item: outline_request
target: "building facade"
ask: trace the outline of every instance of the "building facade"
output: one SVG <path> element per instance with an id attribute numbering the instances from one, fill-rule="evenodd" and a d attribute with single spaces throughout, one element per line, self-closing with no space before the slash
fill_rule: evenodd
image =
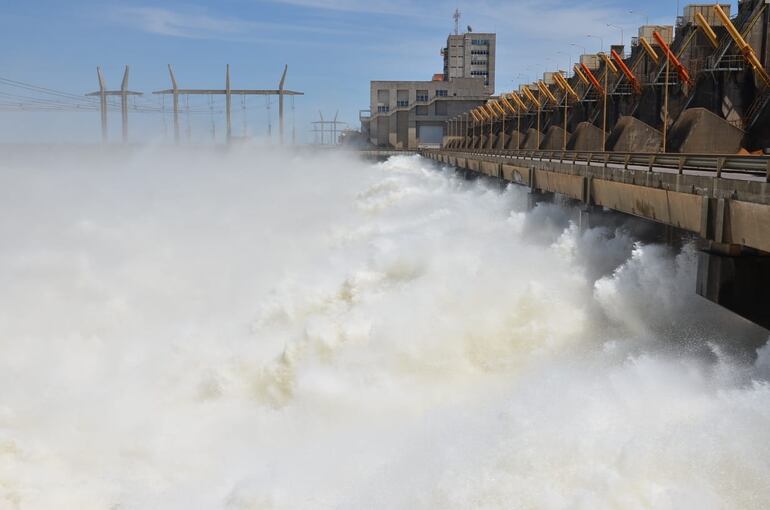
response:
<path id="1" fill-rule="evenodd" d="M 446 133 L 446 120 L 483 104 L 494 91 L 494 74 L 495 34 L 468 33 L 460 35 L 450 35 L 442 52 L 444 59 L 444 73 L 435 75 L 431 81 L 372 81 L 370 85 L 370 113 L 361 115 L 362 131 L 374 146 L 401 149 L 414 149 L 420 146 L 440 145 Z"/>
<path id="2" fill-rule="evenodd" d="M 444 60 L 444 80 L 449 81 L 456 78 L 478 77 L 484 79 L 484 85 L 489 95 L 494 94 L 495 76 L 495 63 L 496 35 L 492 33 L 470 33 L 458 35 L 449 35 L 446 47 L 441 50 Z"/>

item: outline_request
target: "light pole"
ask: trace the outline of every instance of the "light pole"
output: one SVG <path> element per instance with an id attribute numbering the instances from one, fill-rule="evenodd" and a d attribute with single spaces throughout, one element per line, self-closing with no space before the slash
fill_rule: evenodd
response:
<path id="1" fill-rule="evenodd" d="M 521 105 L 518 105 L 517 112 L 517 145 L 516 149 L 519 150 L 521 149 L 520 143 L 520 139 L 521 131 L 520 132 L 521 124 L 521 115 L 522 111 L 521 109 Z"/>
<path id="2" fill-rule="evenodd" d="M 645 18 L 645 25 L 649 25 L 649 17 L 646 12 L 635 10 L 629 10 L 628 13 L 631 14 L 635 14 Z"/>
<path id="3" fill-rule="evenodd" d="M 555 53 L 559 54 L 564 55 L 568 57 L 569 64 L 567 68 L 566 67 L 568 74 L 569 72 L 569 71 L 572 67 L 572 61 L 571 54 L 566 52 L 558 51 Z"/>
<path id="4" fill-rule="evenodd" d="M 607 134 L 606 130 L 607 124 L 607 108 L 608 86 L 608 78 L 610 70 L 606 62 L 605 61 L 604 84 L 603 113 L 603 125 L 602 129 L 603 133 L 603 152 L 606 152 L 606 146 Z"/>
<path id="5" fill-rule="evenodd" d="M 601 49 L 602 53 L 604 51 L 603 38 L 600 36 L 588 34 L 587 33 L 586 37 L 591 38 L 595 38 L 600 40 Z"/>
<path id="6" fill-rule="evenodd" d="M 574 43 L 570 43 L 570 46 L 577 47 L 575 48 L 579 48 L 582 50 L 582 54 L 587 54 L 586 47 L 582 45 Z"/>
<path id="7" fill-rule="evenodd" d="M 624 45 L 624 32 L 622 27 L 613 24 L 609 24 L 609 23 L 605 25 L 610 28 L 613 28 L 620 31 L 621 33 L 621 45 Z"/>
<path id="8" fill-rule="evenodd" d="M 540 148 L 540 116 L 542 100 L 542 93 L 540 87 L 538 87 L 537 106 L 537 120 L 536 141 L 536 145 L 537 145 L 536 149 L 539 150 Z"/>
<path id="9" fill-rule="evenodd" d="M 568 118 L 568 93 L 566 89 L 564 92 L 564 116 L 563 139 L 563 146 L 562 150 L 566 152 L 567 140 Z"/>
<path id="10" fill-rule="evenodd" d="M 668 65 L 669 61 L 668 57 L 668 53 L 666 53 L 666 89 L 663 98 L 663 152 L 666 152 L 666 137 L 668 134 L 668 69 L 669 69 Z"/>
<path id="11" fill-rule="evenodd" d="M 534 65 L 529 65 L 525 67 L 526 70 L 531 72 L 535 74 L 529 75 L 526 78 L 528 81 L 530 76 L 534 76 L 536 82 L 537 78 L 537 70 L 536 70 Z"/>
<path id="12" fill-rule="evenodd" d="M 503 150 L 505 147 L 505 118 L 508 111 L 504 111 L 501 117 L 501 126 L 500 133 L 498 136 L 498 149 Z M 502 98 L 502 93 L 501 96 Z"/>
<path id="13" fill-rule="evenodd" d="M 578 44 L 574 43 L 570 43 L 570 46 L 577 47 L 575 48 L 580 48 L 582 51 L 581 55 L 578 58 L 578 63 L 582 62 L 581 61 L 581 57 L 587 53 L 586 50 L 585 46 Z"/>

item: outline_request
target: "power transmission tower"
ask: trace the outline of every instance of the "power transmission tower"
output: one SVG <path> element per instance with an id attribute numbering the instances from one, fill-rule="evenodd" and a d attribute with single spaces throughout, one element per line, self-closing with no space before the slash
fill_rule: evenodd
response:
<path id="1" fill-rule="evenodd" d="M 97 73 L 99 84 L 99 91 L 86 94 L 86 96 L 99 96 L 100 100 L 101 128 L 102 140 L 105 144 L 108 140 L 108 134 L 107 111 L 108 109 L 107 96 L 120 96 L 121 100 L 122 134 L 122 139 L 125 144 L 128 139 L 128 96 L 135 96 L 142 95 L 142 93 L 128 90 L 129 70 L 129 66 L 126 64 L 120 90 L 107 90 L 105 80 L 102 72 L 101 67 L 97 67 Z"/>
<path id="2" fill-rule="evenodd" d="M 312 122 L 315 143 L 318 144 L 319 134 L 320 136 L 320 145 L 335 145 L 338 143 L 337 136 L 338 130 L 339 132 L 338 126 L 347 125 L 347 123 L 342 121 L 337 121 L 338 111 L 336 112 L 333 120 L 324 120 L 322 112 L 319 110 L 319 116 L 320 120 Z M 326 134 L 329 134 L 329 143 L 326 142 Z"/>
<path id="3" fill-rule="evenodd" d="M 281 143 L 283 143 L 284 114 L 283 109 L 283 99 L 285 95 L 291 96 L 302 95 L 305 93 L 291 90 L 285 90 L 284 86 L 288 65 L 285 66 L 278 89 L 232 89 L 230 79 L 230 65 L 226 66 L 225 89 L 179 89 L 172 67 L 169 63 L 168 67 L 171 78 L 172 88 L 153 92 L 153 94 L 170 94 L 174 96 L 175 141 L 179 143 L 179 127 L 178 118 L 179 112 L 178 95 L 225 95 L 226 99 L 225 111 L 226 117 L 226 133 L 228 143 L 232 139 L 231 111 L 231 99 L 233 95 L 252 95 L 279 96 L 279 114 L 280 136 Z"/>

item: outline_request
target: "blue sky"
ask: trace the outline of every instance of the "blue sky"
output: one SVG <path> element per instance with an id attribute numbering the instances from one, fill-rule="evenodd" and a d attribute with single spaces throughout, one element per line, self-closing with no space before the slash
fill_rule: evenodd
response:
<path id="1" fill-rule="evenodd" d="M 1 0 L 0 5 L 0 31 L 4 47 L 0 53 L 0 76 L 75 93 L 96 90 L 95 66 L 102 65 L 110 88 L 119 88 L 123 64 L 131 65 L 131 89 L 147 92 L 170 87 L 165 64 L 173 63 L 181 87 L 223 87 L 225 63 L 230 63 L 234 88 L 275 88 L 284 64 L 289 64 L 287 87 L 307 93 L 296 101 L 295 122 L 299 140 L 311 140 L 309 121 L 317 119 L 319 109 L 328 117 L 339 109 L 341 119 L 357 127 L 358 110 L 367 107 L 370 79 L 428 79 L 442 69 L 439 52 L 452 28 L 452 13 L 456 7 L 463 13 L 462 26 L 471 25 L 477 31 L 497 32 L 497 91 L 508 90 L 520 82 L 531 80 L 544 71 L 565 67 L 583 51 L 573 44 L 584 46 L 588 52 L 599 50 L 599 40 L 587 37 L 588 33 L 603 37 L 605 45 L 620 42 L 621 33 L 607 23 L 623 27 L 626 45 L 647 16 L 651 23 L 673 23 L 677 2 L 655 0 L 650 2 L 610 0 L 562 1 L 544 0 L 426 1 L 390 0 L 386 2 L 364 2 L 352 0 L 241 0 L 189 1 Z M 34 137 L 56 138 L 58 132 L 94 140 L 98 138 L 98 113 L 68 113 L 0 113 L 0 137 L 19 140 Z M 247 101 L 246 119 L 249 131 L 258 135 L 266 133 L 268 114 L 263 97 Z M 131 121 L 135 136 L 154 137 L 166 132 L 159 115 L 144 115 Z M 209 129 L 210 116 L 201 114 L 191 122 L 193 132 L 200 133 Z M 236 135 L 244 124 L 239 102 L 234 123 Z M 112 114 L 111 132 L 118 134 L 117 115 Z M 272 125 L 277 125 L 276 106 L 271 106 Z M 221 119 L 215 118 L 216 128 L 221 133 Z M 143 101 L 160 101 L 151 96 Z"/>

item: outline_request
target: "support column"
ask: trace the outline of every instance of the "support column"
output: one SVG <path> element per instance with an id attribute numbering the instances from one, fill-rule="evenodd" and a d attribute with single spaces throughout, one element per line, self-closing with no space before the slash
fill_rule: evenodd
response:
<path id="1" fill-rule="evenodd" d="M 226 99 L 226 137 L 227 143 L 230 143 L 232 134 L 231 115 L 231 94 L 230 73 L 230 69 L 229 64 L 227 64 L 226 71 L 226 87 L 225 91 Z"/>
<path id="2" fill-rule="evenodd" d="M 711 243 L 708 250 L 699 252 L 696 290 L 697 294 L 725 308 L 766 329 L 770 329 L 770 267 L 770 256 L 757 254 L 738 249 L 733 246 Z"/>
<path id="3" fill-rule="evenodd" d="M 179 112 L 179 106 L 178 87 L 173 68 L 169 63 L 168 68 L 172 84 L 173 106 L 174 134 L 175 143 L 180 144 Z"/>
<path id="4" fill-rule="evenodd" d="M 101 68 L 97 66 L 97 72 L 99 84 L 100 109 L 101 125 L 101 136 L 103 144 L 108 142 L 107 106 L 107 101 L 105 81 L 103 75 Z"/>
<path id="5" fill-rule="evenodd" d="M 128 139 L 128 89 L 129 67 L 130 66 L 126 65 L 121 86 L 121 107 L 122 129 L 122 139 L 123 143 L 127 143 Z"/>
<path id="6" fill-rule="evenodd" d="M 279 83 L 278 93 L 279 99 L 279 138 L 280 144 L 284 144 L 284 86 L 288 65 L 285 66 L 281 79 Z"/>

